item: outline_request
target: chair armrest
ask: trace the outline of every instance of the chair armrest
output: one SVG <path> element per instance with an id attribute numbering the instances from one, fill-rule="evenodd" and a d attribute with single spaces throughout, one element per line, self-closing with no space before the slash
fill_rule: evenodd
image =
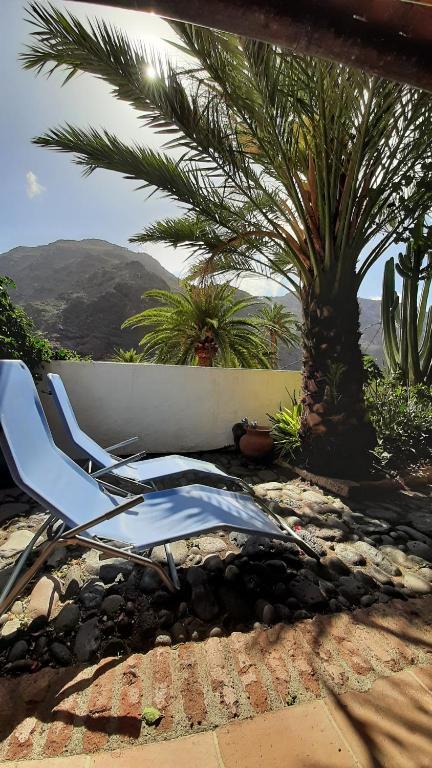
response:
<path id="1" fill-rule="evenodd" d="M 117 448 L 122 447 L 131 443 L 135 442 L 140 438 L 136 436 L 137 437 L 132 437 L 116 444 L 106 447 L 105 450 L 109 452 Z"/>
<path id="2" fill-rule="evenodd" d="M 139 495 L 134 497 L 130 498 L 103 514 L 69 530 L 63 538 L 68 538 L 73 537 L 82 532 L 116 516 L 144 501 L 144 495 Z"/>
<path id="3" fill-rule="evenodd" d="M 138 460 L 144 456 L 146 452 L 140 452 L 132 456 L 121 460 L 108 467 L 104 467 L 90 474 L 92 477 L 97 478 L 104 475 L 113 472 L 117 468 L 130 463 Z"/>

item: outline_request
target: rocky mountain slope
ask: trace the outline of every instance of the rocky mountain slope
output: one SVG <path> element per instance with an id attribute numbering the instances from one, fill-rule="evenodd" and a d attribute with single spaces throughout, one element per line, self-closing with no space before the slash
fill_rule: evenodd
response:
<path id="1" fill-rule="evenodd" d="M 105 241 L 91 240 L 60 240 L 44 246 L 30 247 L 20 246 L 0 255 L 0 274 L 9 276 L 17 283 L 17 290 L 12 293 L 13 300 L 24 307 L 40 329 L 53 341 L 75 349 L 82 354 L 89 354 L 95 359 L 110 359 L 116 346 L 126 347 L 137 346 L 142 334 L 141 329 L 121 331 L 120 326 L 127 317 L 149 305 L 140 298 L 143 293 L 152 288 L 175 290 L 178 286 L 178 279 L 162 267 L 158 261 L 145 253 L 137 253 Z M 367 299 L 360 299 L 364 349 L 381 363 L 382 353 L 380 326 L 380 302 Z M 299 368 L 301 359 L 300 350 L 281 350 L 280 368 Z M 299 301 L 289 293 L 277 299 L 300 317 Z"/>

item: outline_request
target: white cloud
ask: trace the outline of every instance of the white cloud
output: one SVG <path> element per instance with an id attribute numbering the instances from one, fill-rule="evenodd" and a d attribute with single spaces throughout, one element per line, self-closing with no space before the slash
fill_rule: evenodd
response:
<path id="1" fill-rule="evenodd" d="M 27 196 L 31 199 L 41 194 L 45 191 L 45 187 L 39 183 L 36 175 L 32 171 L 28 171 L 26 175 L 26 190 Z"/>
<path id="2" fill-rule="evenodd" d="M 380 295 L 378 296 L 373 296 L 367 297 L 371 300 L 376 301 L 380 301 L 382 297 Z"/>

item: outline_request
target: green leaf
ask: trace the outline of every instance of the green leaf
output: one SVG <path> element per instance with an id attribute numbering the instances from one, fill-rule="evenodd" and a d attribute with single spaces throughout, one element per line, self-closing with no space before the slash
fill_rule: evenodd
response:
<path id="1" fill-rule="evenodd" d="M 150 726 L 157 725 L 163 717 L 163 715 L 158 709 L 154 707 L 149 706 L 143 708 L 142 713 L 142 719 L 146 724 Z"/>

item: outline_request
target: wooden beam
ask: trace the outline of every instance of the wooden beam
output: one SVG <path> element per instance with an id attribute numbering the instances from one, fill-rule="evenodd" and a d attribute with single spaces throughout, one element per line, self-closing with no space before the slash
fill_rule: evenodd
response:
<path id="1" fill-rule="evenodd" d="M 378 75 L 432 91 L 432 0 L 78 0 L 95 4 L 154 13 L 166 18 L 181 20 L 279 44 L 296 52 L 326 58 L 357 67 Z"/>

